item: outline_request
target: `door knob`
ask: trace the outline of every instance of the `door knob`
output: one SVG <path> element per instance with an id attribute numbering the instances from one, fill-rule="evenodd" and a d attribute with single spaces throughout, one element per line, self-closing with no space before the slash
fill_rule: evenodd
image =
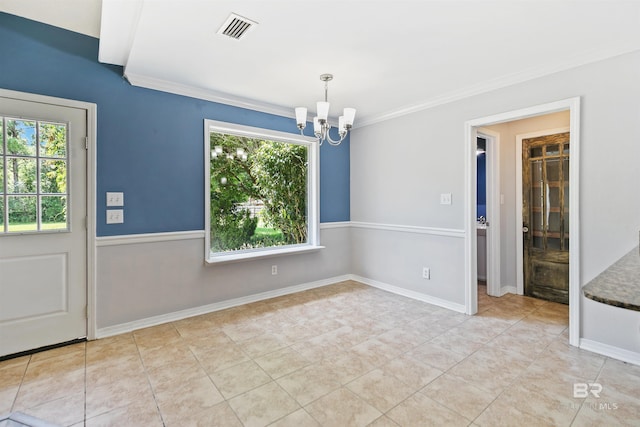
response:
<path id="1" fill-rule="evenodd" d="M 527 226 L 523 226 L 522 228 L 522 232 L 525 233 L 526 233 L 530 230 L 529 229 Z"/>

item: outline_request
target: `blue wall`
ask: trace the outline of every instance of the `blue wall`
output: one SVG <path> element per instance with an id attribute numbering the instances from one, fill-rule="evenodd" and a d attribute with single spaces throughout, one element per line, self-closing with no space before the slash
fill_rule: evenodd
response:
<path id="1" fill-rule="evenodd" d="M 99 41 L 94 38 L 0 12 L 0 88 L 97 103 L 97 236 L 196 230 L 204 230 L 204 198 L 203 119 L 212 119 L 294 133 L 298 131 L 293 119 L 132 86 L 122 78 L 123 68 L 97 62 Z M 320 222 L 346 221 L 350 220 L 349 201 L 349 140 L 338 147 L 322 146 L 320 156 Z M 106 225 L 106 191 L 123 191 L 125 195 L 125 224 Z M 259 83 L 249 80 L 248 85 Z M 305 130 L 311 133 L 312 125 Z"/>
<path id="2" fill-rule="evenodd" d="M 482 153 L 477 156 L 477 217 L 483 216 L 486 218 L 486 153 Z"/>

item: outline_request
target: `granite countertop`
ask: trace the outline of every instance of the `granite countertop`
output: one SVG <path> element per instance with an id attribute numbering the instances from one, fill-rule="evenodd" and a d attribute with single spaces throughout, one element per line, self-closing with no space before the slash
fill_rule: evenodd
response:
<path id="1" fill-rule="evenodd" d="M 640 311 L 640 247 L 636 247 L 582 288 L 585 297 L 606 304 L 637 311 Z"/>

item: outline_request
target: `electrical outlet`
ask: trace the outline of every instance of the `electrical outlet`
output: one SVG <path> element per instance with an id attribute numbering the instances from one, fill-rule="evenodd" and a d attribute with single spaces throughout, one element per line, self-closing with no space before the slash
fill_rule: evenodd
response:
<path id="1" fill-rule="evenodd" d="M 122 192 L 107 192 L 106 195 L 106 205 L 107 207 L 116 206 L 124 206 L 124 193 Z"/>
<path id="2" fill-rule="evenodd" d="M 273 275 L 277 275 L 278 273 L 278 269 L 277 265 L 272 265 L 271 270 L 271 274 Z"/>
<path id="3" fill-rule="evenodd" d="M 122 209 L 110 209 L 106 211 L 106 223 L 109 224 L 115 224 L 124 223 L 124 210 Z"/>
<path id="4" fill-rule="evenodd" d="M 430 279 L 430 268 L 426 267 L 423 267 L 422 274 L 423 279 Z"/>
<path id="5" fill-rule="evenodd" d="M 452 194 L 450 193 L 442 193 L 440 196 L 440 204 L 443 205 L 451 205 L 452 203 Z"/>

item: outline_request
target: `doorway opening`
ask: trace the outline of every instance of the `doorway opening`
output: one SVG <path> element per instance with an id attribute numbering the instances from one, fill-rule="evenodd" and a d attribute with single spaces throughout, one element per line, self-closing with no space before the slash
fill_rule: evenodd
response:
<path id="1" fill-rule="evenodd" d="M 466 168 L 465 209 L 467 221 L 465 231 L 465 306 L 467 314 L 476 314 L 478 309 L 477 230 L 477 165 L 476 161 L 477 137 L 485 134 L 490 126 L 541 116 L 564 111 L 569 113 L 569 128 L 571 152 L 571 164 L 568 181 L 571 191 L 568 197 L 569 204 L 572 208 L 567 215 L 568 222 L 569 242 L 568 268 L 569 278 L 568 288 L 569 304 L 569 343 L 578 347 L 580 326 L 579 307 L 580 293 L 579 266 L 579 149 L 580 97 L 559 101 L 472 120 L 465 123 L 466 153 Z M 488 206 L 497 202 L 498 213 L 504 198 L 498 185 L 491 184 L 488 178 L 486 193 Z M 506 293 L 519 293 L 514 278 L 508 276 L 509 283 L 498 282 L 496 296 L 500 296 Z M 507 267 L 501 264 L 499 256 L 493 259 L 487 257 L 487 278 L 490 278 L 489 272 L 494 269 L 499 272 Z M 490 224 L 487 230 L 505 228 L 510 224 L 495 222 L 488 210 L 487 215 Z M 487 178 L 492 171 L 499 175 L 499 161 L 492 167 L 487 163 Z M 503 206 L 506 213 L 508 209 L 515 210 L 513 199 L 505 202 Z M 507 252 L 517 250 L 512 243 L 507 242 Z M 492 156 L 487 153 L 487 160 Z M 519 223 L 520 231 L 523 223 Z M 493 197 L 493 203 L 489 201 Z"/>

